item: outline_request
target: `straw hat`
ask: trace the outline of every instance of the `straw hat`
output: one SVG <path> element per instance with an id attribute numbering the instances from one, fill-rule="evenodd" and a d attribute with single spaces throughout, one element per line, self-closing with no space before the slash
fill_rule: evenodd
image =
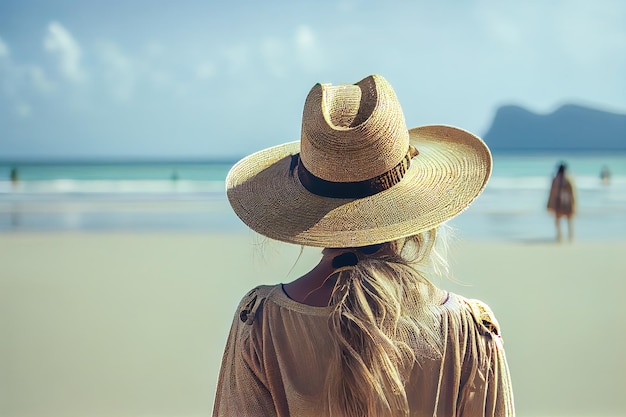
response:
<path id="1" fill-rule="evenodd" d="M 233 166 L 226 179 L 227 196 L 236 214 L 253 230 L 272 239 L 309 246 L 328 247 L 357 247 L 390 241 L 432 229 L 463 211 L 483 191 L 491 172 L 492 163 L 490 151 L 482 140 L 467 131 L 448 126 L 425 126 L 407 130 L 401 107 L 390 84 L 380 75 L 372 75 L 353 85 L 316 84 L 311 90 L 304 105 L 301 140 L 265 149 L 246 157 Z"/>

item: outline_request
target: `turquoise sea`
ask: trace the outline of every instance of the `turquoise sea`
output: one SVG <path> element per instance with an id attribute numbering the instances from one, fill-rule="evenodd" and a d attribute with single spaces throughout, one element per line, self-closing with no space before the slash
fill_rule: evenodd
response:
<path id="1" fill-rule="evenodd" d="M 230 232 L 247 230 L 230 209 L 224 193 L 224 179 L 233 161 L 204 162 L 179 162 L 149 163 L 122 162 L 110 163 L 18 163 L 0 162 L 0 232 L 31 231 L 161 231 Z M 459 237 L 471 239 L 542 241 L 553 240 L 554 222 L 545 209 L 551 176 L 558 162 L 565 161 L 575 182 L 578 195 L 578 214 L 575 220 L 576 240 L 626 239 L 626 154 L 574 154 L 568 155 L 494 154 L 494 172 L 484 194 L 466 211 L 450 222 Z M 600 172 L 605 165 L 611 172 L 609 184 L 600 181 Z M 11 174 L 14 169 L 18 180 L 12 181 Z"/>

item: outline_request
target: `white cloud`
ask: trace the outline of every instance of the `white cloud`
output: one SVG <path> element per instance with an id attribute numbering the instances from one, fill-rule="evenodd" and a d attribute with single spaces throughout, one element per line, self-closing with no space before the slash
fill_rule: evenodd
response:
<path id="1" fill-rule="evenodd" d="M 217 73 L 217 72 L 216 68 L 214 64 L 210 62 L 204 62 L 197 67 L 195 71 L 196 77 L 199 79 L 209 79 L 214 77 Z"/>
<path id="2" fill-rule="evenodd" d="M 157 58 L 164 56 L 165 52 L 165 48 L 164 47 L 161 43 L 153 41 L 148 44 L 146 48 L 147 53 L 150 57 Z"/>
<path id="3" fill-rule="evenodd" d="M 67 29 L 57 22 L 51 22 L 48 27 L 48 31 L 44 39 L 44 46 L 45 50 L 58 56 L 60 69 L 63 75 L 69 80 L 75 82 L 81 82 L 85 80 L 86 76 L 80 62 L 81 56 L 81 50 L 79 45 Z"/>
<path id="4" fill-rule="evenodd" d="M 15 111 L 17 115 L 18 116 L 22 118 L 27 118 L 31 116 L 32 114 L 32 109 L 30 105 L 26 103 L 21 103 L 17 105 L 16 104 Z"/>
<path id="5" fill-rule="evenodd" d="M 490 33 L 492 39 L 496 40 L 496 42 L 506 45 L 508 47 L 518 47 L 523 41 L 524 36 L 520 27 L 513 21 L 498 13 L 497 11 L 490 8 L 484 12 L 484 17 L 487 24 L 485 27 Z"/>
<path id="6" fill-rule="evenodd" d="M 47 78 L 45 73 L 42 68 L 35 66 L 29 66 L 26 70 L 31 83 L 37 91 L 44 93 L 49 93 L 55 90 L 55 84 Z"/>
<path id="7" fill-rule="evenodd" d="M 236 74 L 243 72 L 247 69 L 249 62 L 249 50 L 247 46 L 240 44 L 231 47 L 225 51 L 226 60 L 228 61 L 229 68 L 231 73 Z"/>
<path id="8" fill-rule="evenodd" d="M 49 93 L 55 90 L 55 84 L 49 80 L 42 68 L 36 65 L 22 64 L 15 62 L 10 55 L 10 51 L 8 46 L 1 37 L 0 40 L 0 91 L 7 97 L 11 97 L 18 100 L 24 93 L 28 94 L 33 91 L 37 93 Z M 24 110 L 17 113 L 24 114 Z"/>
<path id="9" fill-rule="evenodd" d="M 341 12 L 349 13 L 355 11 L 357 7 L 358 6 L 356 1 L 354 0 L 341 0 L 336 5 L 337 9 Z"/>
<path id="10" fill-rule="evenodd" d="M 294 40 L 294 44 L 296 49 L 296 55 L 301 66 L 307 71 L 316 72 L 322 69 L 326 66 L 324 55 L 320 47 L 312 30 L 307 26 L 301 26 L 297 29 Z"/>
<path id="11" fill-rule="evenodd" d="M 7 57 L 8 57 L 10 53 L 8 45 L 4 42 L 2 38 L 0 38 L 0 58 Z"/>
<path id="12" fill-rule="evenodd" d="M 105 79 L 110 86 L 109 90 L 113 97 L 122 101 L 129 101 L 133 96 L 135 91 L 137 78 L 136 71 L 136 66 L 133 62 L 116 44 L 109 42 L 104 42 L 99 45 L 98 54 L 102 62 L 102 67 Z"/>
<path id="13" fill-rule="evenodd" d="M 288 71 L 288 63 L 289 63 L 287 47 L 283 41 L 275 38 L 265 38 L 261 43 L 260 51 L 270 74 L 276 77 L 281 77 L 286 75 Z"/>
<path id="14" fill-rule="evenodd" d="M 315 46 L 315 41 L 314 34 L 308 26 L 300 26 L 297 30 L 295 39 L 296 45 L 299 49 L 308 50 Z"/>
<path id="15" fill-rule="evenodd" d="M 97 54 L 101 63 L 100 69 L 106 83 L 108 92 L 114 99 L 124 102 L 132 100 L 141 99 L 141 95 L 147 92 L 160 93 L 168 93 L 180 96 L 188 93 L 188 88 L 176 76 L 176 68 L 172 68 L 172 63 L 178 63 L 172 56 L 162 62 L 154 56 L 155 50 L 147 51 L 147 57 L 123 50 L 119 45 L 109 41 L 103 41 L 98 45 Z M 210 77 L 214 71 L 209 63 L 196 69 L 197 78 Z M 157 44 L 152 44 L 155 48 Z"/>

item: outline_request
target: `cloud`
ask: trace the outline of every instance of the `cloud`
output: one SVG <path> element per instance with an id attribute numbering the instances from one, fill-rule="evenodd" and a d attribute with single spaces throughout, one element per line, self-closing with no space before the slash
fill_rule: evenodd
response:
<path id="1" fill-rule="evenodd" d="M 176 65 L 179 61 L 172 55 L 166 57 L 162 60 L 157 58 L 163 51 L 162 47 L 158 53 L 151 47 L 143 54 L 126 51 L 116 44 L 108 40 L 100 42 L 96 50 L 100 62 L 96 74 L 102 77 L 107 89 L 106 93 L 121 102 L 145 99 L 145 94 L 173 94 L 178 96 L 187 95 L 189 87 L 180 81 L 181 70 L 177 70 Z M 195 69 L 195 74 L 198 79 L 214 77 L 215 68 L 208 62 Z"/>
<path id="2" fill-rule="evenodd" d="M 309 50 L 315 46 L 315 38 L 313 33 L 308 26 L 300 26 L 296 32 L 295 40 L 296 46 L 300 49 L 305 50 L 303 51 Z"/>
<path id="3" fill-rule="evenodd" d="M 27 118 L 31 116 L 32 114 L 32 110 L 31 106 L 27 103 L 21 103 L 15 106 L 15 114 L 21 118 Z"/>
<path id="4" fill-rule="evenodd" d="M 54 91 L 55 87 L 54 83 L 48 79 L 43 69 L 37 66 L 30 66 L 25 69 L 31 84 L 38 91 L 42 93 L 49 93 Z"/>
<path id="5" fill-rule="evenodd" d="M 266 37 L 261 41 L 259 49 L 262 59 L 270 75 L 277 77 L 285 77 L 294 67 L 298 67 L 306 72 L 317 72 L 325 67 L 325 62 L 324 55 L 314 33 L 309 26 L 298 26 L 291 41 L 281 39 L 274 37 Z"/>
<path id="6" fill-rule="evenodd" d="M 137 71 L 136 66 L 132 60 L 115 44 L 111 42 L 102 42 L 97 49 L 102 65 L 103 75 L 106 81 L 110 86 L 109 92 L 117 99 L 121 101 L 129 101 L 133 96 L 135 91 L 137 79 Z"/>
<path id="7" fill-rule="evenodd" d="M 336 6 L 338 11 L 346 13 L 349 13 L 355 11 L 357 7 L 358 6 L 356 1 L 354 0 L 340 0 L 337 4 Z"/>
<path id="8" fill-rule="evenodd" d="M 214 64 L 210 62 L 204 62 L 197 67 L 196 66 L 195 74 L 198 79 L 204 80 L 212 78 L 217 74 L 217 70 Z"/>
<path id="9" fill-rule="evenodd" d="M 164 56 L 165 52 L 165 48 L 164 47 L 161 43 L 154 41 L 153 41 L 148 44 L 146 49 L 147 53 L 150 57 L 157 58 Z"/>
<path id="10" fill-rule="evenodd" d="M 261 44 L 260 51 L 270 74 L 276 77 L 281 77 L 286 75 L 288 71 L 288 54 L 287 47 L 283 41 L 275 38 L 265 38 Z"/>
<path id="11" fill-rule="evenodd" d="M 61 72 L 67 79 L 73 82 L 81 82 L 86 79 L 86 75 L 80 64 L 81 54 L 81 50 L 79 44 L 73 37 L 68 30 L 59 23 L 54 21 L 49 24 L 47 33 L 44 39 L 44 46 L 45 50 L 57 56 L 59 60 L 59 64 Z"/>
<path id="12" fill-rule="evenodd" d="M 12 100 L 21 101 L 24 96 L 29 96 L 32 92 L 47 94 L 55 90 L 55 84 L 49 80 L 42 68 L 36 65 L 28 64 L 23 64 L 16 62 L 12 59 L 9 47 L 4 40 L 0 37 L 0 92 L 6 97 Z M 21 116 L 30 115 L 30 111 L 20 110 L 15 113 Z M 19 108 L 25 109 L 25 104 L 21 104 Z"/>
<path id="13" fill-rule="evenodd" d="M 238 44 L 231 47 L 225 51 L 225 56 L 228 63 L 228 66 L 232 74 L 239 74 L 243 72 L 248 68 L 249 64 L 249 55 L 250 53 L 248 47 L 242 44 Z"/>
<path id="14" fill-rule="evenodd" d="M 297 28 L 294 39 L 294 43 L 296 50 L 296 54 L 298 61 L 303 68 L 304 69 L 311 72 L 317 72 L 325 68 L 326 64 L 324 55 L 320 47 L 312 30 L 307 26 L 304 25 Z"/>
<path id="15" fill-rule="evenodd" d="M 8 45 L 4 42 L 2 38 L 0 38 L 0 58 L 7 57 L 8 57 L 10 53 Z"/>

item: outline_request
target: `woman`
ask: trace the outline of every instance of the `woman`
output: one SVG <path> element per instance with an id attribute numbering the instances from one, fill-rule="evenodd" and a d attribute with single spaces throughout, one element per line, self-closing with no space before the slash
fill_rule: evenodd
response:
<path id="1" fill-rule="evenodd" d="M 437 288 L 427 278 L 433 271 L 434 247 L 437 227 L 466 208 L 482 191 L 491 173 L 491 156 L 484 142 L 468 132 L 448 126 L 426 126 L 408 130 L 394 91 L 385 79 L 375 74 L 353 85 L 318 84 L 310 91 L 304 106 L 301 140 L 254 153 L 236 164 L 227 177 L 227 194 L 234 211 L 250 228 L 270 238 L 296 244 L 323 248 L 321 262 L 312 270 L 292 283 L 257 287 L 244 297 L 237 311 L 223 357 L 213 416 L 509 416 L 514 414 L 510 380 L 497 322 L 488 306 L 479 301 L 470 300 Z"/>
<path id="2" fill-rule="evenodd" d="M 572 219 L 575 213 L 576 207 L 575 189 L 572 181 L 567 174 L 567 167 L 565 163 L 560 163 L 556 174 L 553 178 L 550 190 L 547 207 L 548 211 L 552 212 L 555 217 L 557 237 L 557 241 L 562 242 L 561 220 L 564 216 L 567 220 L 568 230 L 568 237 L 569 241 L 573 241 L 573 228 Z"/>

